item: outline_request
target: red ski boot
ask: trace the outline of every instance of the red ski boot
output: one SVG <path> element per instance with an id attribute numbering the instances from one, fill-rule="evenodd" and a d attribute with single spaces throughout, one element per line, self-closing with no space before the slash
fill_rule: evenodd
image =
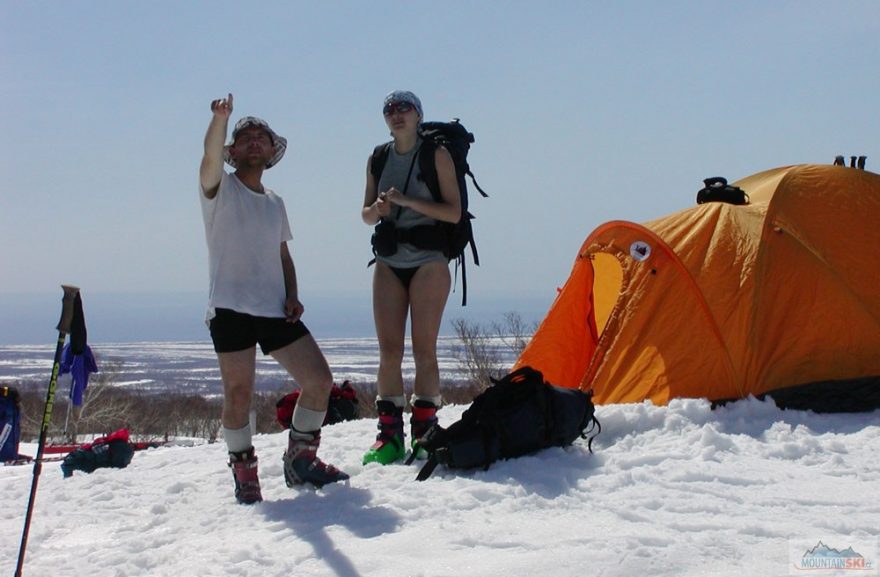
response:
<path id="1" fill-rule="evenodd" d="M 320 431 L 312 433 L 301 433 L 291 428 L 289 436 L 289 443 L 287 451 L 283 454 L 283 460 L 285 480 L 288 487 L 309 483 L 319 488 L 326 484 L 349 479 L 349 475 L 328 464 L 321 461 L 316 454 L 320 444 Z"/>
<path id="2" fill-rule="evenodd" d="M 230 451 L 228 465 L 232 469 L 235 486 L 235 497 L 238 503 L 243 504 L 253 504 L 262 501 L 261 491 L 258 476 L 258 460 L 254 453 L 253 446 L 246 451 L 234 453 Z"/>
<path id="3" fill-rule="evenodd" d="M 438 423 L 436 414 L 438 407 L 431 402 L 419 399 L 414 402 L 412 409 L 412 415 L 410 420 L 411 428 L 411 442 L 414 453 L 414 458 L 419 459 L 427 459 L 427 452 L 418 446 L 420 440 L 430 428 Z"/>

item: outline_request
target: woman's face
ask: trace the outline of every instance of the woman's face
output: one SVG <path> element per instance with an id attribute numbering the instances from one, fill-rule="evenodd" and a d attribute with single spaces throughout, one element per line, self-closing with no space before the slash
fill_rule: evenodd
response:
<path id="1" fill-rule="evenodd" d="M 418 123 L 420 119 L 416 108 L 408 102 L 401 101 L 387 104 L 383 109 L 383 112 L 386 123 L 393 134 L 404 134 L 408 132 L 416 132 L 418 127 Z"/>

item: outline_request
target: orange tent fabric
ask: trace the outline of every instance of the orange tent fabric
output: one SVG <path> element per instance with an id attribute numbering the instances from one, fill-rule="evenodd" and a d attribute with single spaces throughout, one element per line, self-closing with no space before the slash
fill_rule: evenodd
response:
<path id="1" fill-rule="evenodd" d="M 665 405 L 671 398 L 686 397 L 728 400 L 814 383 L 873 378 L 871 386 L 880 392 L 880 257 L 880 175 L 857 169 L 826 165 L 796 165 L 769 170 L 735 182 L 749 194 L 750 204 L 705 203 L 641 225 L 622 221 L 609 222 L 596 229 L 583 243 L 569 278 L 514 368 L 528 364 L 542 371 L 549 383 L 592 391 L 596 403 L 652 402 Z"/>

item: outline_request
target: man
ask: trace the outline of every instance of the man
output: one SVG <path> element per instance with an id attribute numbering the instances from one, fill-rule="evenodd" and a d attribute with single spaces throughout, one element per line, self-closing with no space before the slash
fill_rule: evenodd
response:
<path id="1" fill-rule="evenodd" d="M 294 264 L 286 244 L 292 237 L 283 200 L 261 184 L 263 172 L 277 163 L 285 153 L 287 141 L 275 133 L 264 120 L 245 116 L 235 125 L 230 143 L 224 146 L 229 118 L 233 109 L 233 95 L 211 102 L 212 118 L 206 134 L 200 172 L 201 203 L 209 255 L 210 281 L 208 320 L 224 386 L 223 425 L 238 502 L 248 504 L 262 501 L 249 420 L 256 368 L 256 346 L 279 362 L 302 388 L 293 416 L 287 451 L 283 455 L 284 474 L 288 487 L 308 482 L 316 486 L 347 479 L 348 475 L 321 461 L 316 455 L 333 379 L 326 360 L 301 319 L 304 309 L 299 300 Z M 223 160 L 235 169 L 233 175 L 224 171 Z"/>

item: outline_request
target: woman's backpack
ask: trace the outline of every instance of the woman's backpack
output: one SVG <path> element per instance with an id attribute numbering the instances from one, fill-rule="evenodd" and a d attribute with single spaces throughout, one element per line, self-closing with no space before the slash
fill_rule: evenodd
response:
<path id="1" fill-rule="evenodd" d="M 492 379 L 493 385 L 475 398 L 472 404 L 463 414 L 460 420 L 445 429 L 435 424 L 418 442 L 418 447 L 425 449 L 429 457 L 416 478 L 421 481 L 428 478 L 439 463 L 451 468 L 488 468 L 493 461 L 518 457 L 549 447 L 570 445 L 579 437 L 589 439 L 588 448 L 591 452 L 592 440 L 601 430 L 591 398 L 593 394 L 574 389 L 558 387 L 544 381 L 542 373 L 528 366 L 519 369 L 498 380 Z M 415 447 L 408 463 L 413 461 L 417 452 Z M 588 437 L 595 427 L 596 433 Z"/>
<path id="2" fill-rule="evenodd" d="M 422 147 L 418 154 L 419 167 L 421 176 L 436 202 L 442 201 L 434 159 L 436 147 L 443 146 L 449 152 L 454 164 L 461 198 L 462 218 L 456 223 L 438 222 L 442 234 L 443 252 L 450 261 L 455 260 L 462 272 L 462 305 L 466 306 L 466 281 L 465 250 L 470 244 L 473 263 L 479 266 L 479 258 L 474 239 L 471 221 L 475 218 L 469 211 L 468 194 L 465 176 L 469 176 L 474 185 L 483 197 L 489 197 L 478 184 L 468 164 L 467 157 L 471 145 L 474 141 L 474 135 L 465 128 L 457 118 L 449 122 L 422 122 L 419 133 L 423 140 Z M 393 142 L 388 142 L 376 147 L 371 158 L 370 171 L 378 184 Z"/>

